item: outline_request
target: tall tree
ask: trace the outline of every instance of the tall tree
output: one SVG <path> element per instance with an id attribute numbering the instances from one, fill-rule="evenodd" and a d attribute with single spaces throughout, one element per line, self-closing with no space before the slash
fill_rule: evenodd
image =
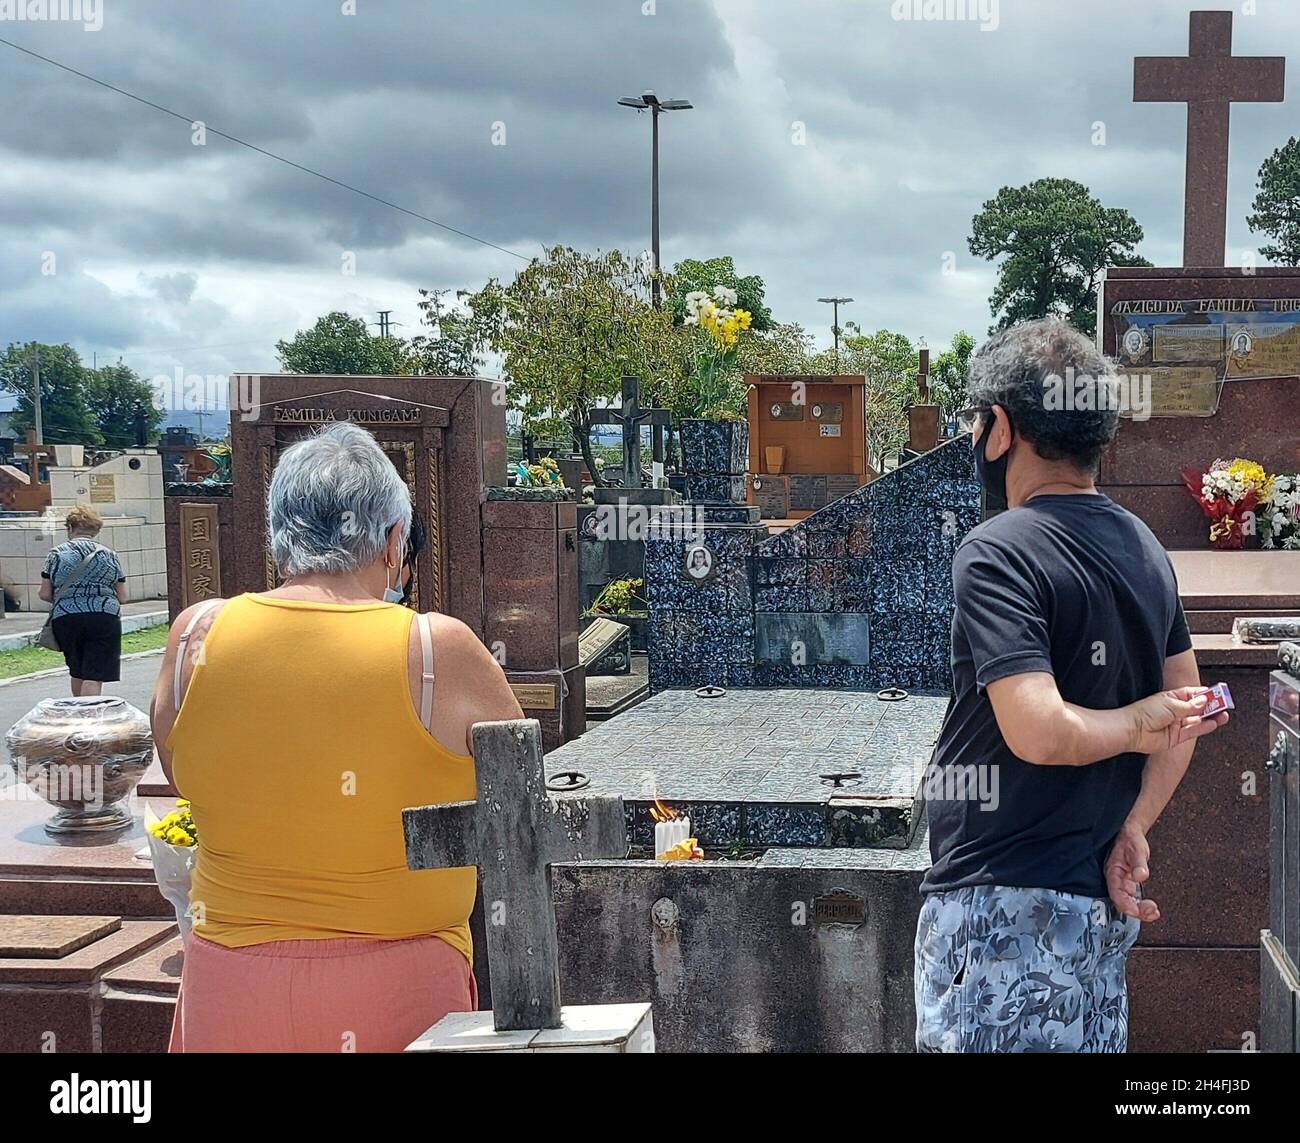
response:
<path id="1" fill-rule="evenodd" d="M 409 375 L 414 367 L 410 352 L 403 339 L 372 335 L 363 319 L 336 311 L 320 317 L 310 329 L 298 331 L 290 340 L 277 342 L 276 350 L 282 367 L 290 372 L 309 374 L 348 374 Z"/>
<path id="2" fill-rule="evenodd" d="M 975 348 L 975 342 L 972 336 L 963 330 L 954 335 L 950 348 L 942 352 L 931 362 L 930 385 L 932 401 L 940 407 L 942 418 L 946 420 L 951 418 L 966 405 L 966 391 L 969 362 Z"/>
<path id="3" fill-rule="evenodd" d="M 103 444 L 111 448 L 134 448 L 137 442 L 136 423 L 136 409 L 141 410 L 144 422 L 145 440 L 152 442 L 164 417 L 164 411 L 155 405 L 153 388 L 125 364 L 119 363 L 85 371 L 86 402 L 97 424 Z"/>
<path id="4" fill-rule="evenodd" d="M 1274 239 L 1274 243 L 1260 248 L 1263 256 L 1283 266 L 1300 266 L 1300 140 L 1293 137 L 1264 161 L 1259 173 L 1259 187 L 1248 222 L 1253 230 L 1265 233 Z"/>
<path id="5" fill-rule="evenodd" d="M 416 335 L 409 343 L 409 350 L 418 373 L 428 376 L 475 376 L 484 364 L 483 351 L 490 345 L 495 329 L 495 311 L 462 304 L 472 296 L 469 291 L 456 291 L 455 298 L 463 307 L 459 309 L 448 300 L 449 290 L 422 290 L 420 305 L 422 325 L 430 332 Z"/>
<path id="6" fill-rule="evenodd" d="M 1081 184 L 1072 180 L 1045 178 L 1021 187 L 1005 187 L 974 217 L 969 245 L 972 254 L 992 260 L 1002 258 L 998 281 L 989 305 L 998 322 L 991 333 L 1027 319 L 1057 315 L 1087 334 L 1095 333 L 1097 288 L 1102 271 L 1109 266 L 1143 266 L 1151 264 L 1134 252 L 1145 233 L 1127 209 L 1105 207 Z"/>
<path id="7" fill-rule="evenodd" d="M 490 347 L 501 355 L 510 405 L 522 414 L 524 431 L 539 437 L 572 435 L 578 442 L 590 472 L 600 480 L 590 442 L 591 412 L 601 401 L 617 398 L 623 374 L 633 374 L 652 384 L 669 363 L 672 331 L 670 312 L 654 310 L 650 303 L 650 279 L 637 260 L 621 252 L 587 254 L 567 247 L 554 247 L 520 271 L 508 286 L 493 280 L 465 302 L 489 333 Z"/>
<path id="8" fill-rule="evenodd" d="M 21 437 L 36 426 L 32 399 L 33 357 L 38 349 L 43 435 L 45 442 L 94 445 L 101 444 L 104 440 L 88 402 L 87 373 L 77 351 L 67 344 L 50 345 L 28 342 L 10 344 L 0 362 L 0 386 L 19 397 L 10 419 L 15 433 Z"/>
<path id="9" fill-rule="evenodd" d="M 906 336 L 885 330 L 865 335 L 857 323 L 847 321 L 839 352 L 828 347 L 810 361 L 810 371 L 819 374 L 862 374 L 866 379 L 864 398 L 868 460 L 879 471 L 883 471 L 885 457 L 897 450 L 908 437 L 907 407 L 918 400 L 919 351 Z"/>
<path id="10" fill-rule="evenodd" d="M 758 275 L 739 276 L 731 256 L 701 260 L 688 259 L 678 263 L 673 269 L 671 287 L 665 291 L 675 324 L 681 325 L 686 317 L 686 296 L 693 292 L 711 292 L 715 286 L 725 286 L 737 292 L 736 306 L 751 313 L 751 331 L 764 332 L 772 328 L 771 310 L 765 305 L 765 283 Z"/>

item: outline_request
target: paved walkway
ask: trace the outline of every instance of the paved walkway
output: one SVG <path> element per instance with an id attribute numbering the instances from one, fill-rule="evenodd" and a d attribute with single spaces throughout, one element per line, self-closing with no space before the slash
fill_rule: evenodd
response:
<path id="1" fill-rule="evenodd" d="M 46 613 L 33 611 L 9 611 L 0 620 L 0 636 L 39 631 L 45 620 Z M 148 599 L 128 603 L 122 606 L 122 616 L 127 617 L 159 613 L 165 618 L 167 610 L 167 601 L 163 599 Z"/>

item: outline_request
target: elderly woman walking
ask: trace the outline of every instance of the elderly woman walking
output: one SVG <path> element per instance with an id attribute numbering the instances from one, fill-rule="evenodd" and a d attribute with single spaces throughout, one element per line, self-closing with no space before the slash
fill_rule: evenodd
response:
<path id="1" fill-rule="evenodd" d="M 59 650 L 63 653 L 71 678 L 71 693 L 75 696 L 99 696 L 104 683 L 120 679 L 121 631 L 121 604 L 126 602 L 126 578 L 116 553 L 95 540 L 103 526 L 101 516 L 92 508 L 77 505 L 68 512 L 65 521 L 68 539 L 51 550 L 45 561 L 38 598 L 52 604 L 50 626 Z"/>
<path id="2" fill-rule="evenodd" d="M 446 1013 L 476 1008 L 468 922 L 477 883 L 474 869 L 407 870 L 400 812 L 404 807 L 474 799 L 476 791 L 470 732 L 476 722 L 522 717 L 498 663 L 465 625 L 441 614 L 419 615 L 397 604 L 409 574 L 406 548 L 412 513 L 408 489 L 375 440 L 356 425 L 338 424 L 284 451 L 268 492 L 271 552 L 284 582 L 274 590 L 195 605 L 176 617 L 152 703 L 154 735 L 164 767 L 191 806 L 200 841 L 191 894 L 192 928 L 172 1035 L 172 1051 L 399 1051 Z"/>

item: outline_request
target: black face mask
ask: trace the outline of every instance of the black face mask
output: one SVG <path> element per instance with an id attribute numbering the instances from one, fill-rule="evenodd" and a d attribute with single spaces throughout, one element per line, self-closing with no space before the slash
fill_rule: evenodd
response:
<path id="1" fill-rule="evenodd" d="M 1007 505 L 1007 469 L 1010 452 L 1010 446 L 997 460 L 991 461 L 987 458 L 987 446 L 992 428 L 996 422 L 995 414 L 990 409 L 986 415 L 983 432 L 975 449 L 975 466 L 977 478 L 990 499 L 998 500 L 1003 506 Z M 1008 417 L 1008 424 L 1011 429 L 1014 441 L 1014 427 Z"/>

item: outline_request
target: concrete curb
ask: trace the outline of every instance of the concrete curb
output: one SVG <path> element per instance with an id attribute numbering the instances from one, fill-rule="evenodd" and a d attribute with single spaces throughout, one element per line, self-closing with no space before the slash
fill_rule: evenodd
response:
<path id="1" fill-rule="evenodd" d="M 27 674 L 0 679 L 0 688 L 19 683 L 40 679 L 67 675 L 67 667 L 45 669 Z M 152 656 L 161 656 L 165 648 L 157 649 L 126 654 L 121 656 L 121 661 L 125 662 Z"/>
<path id="2" fill-rule="evenodd" d="M 154 612 L 141 613 L 122 617 L 122 630 L 123 634 L 169 622 L 166 609 Z M 0 636 L 0 651 L 16 650 L 35 645 L 41 628 L 33 630 Z"/>

